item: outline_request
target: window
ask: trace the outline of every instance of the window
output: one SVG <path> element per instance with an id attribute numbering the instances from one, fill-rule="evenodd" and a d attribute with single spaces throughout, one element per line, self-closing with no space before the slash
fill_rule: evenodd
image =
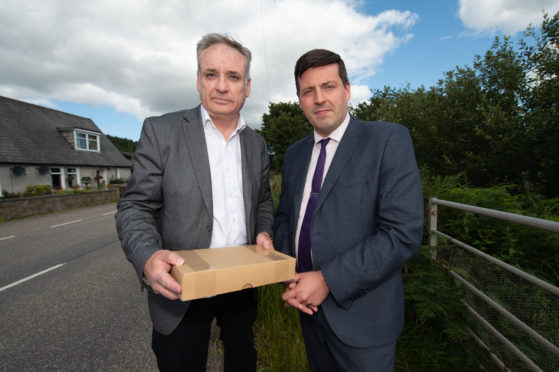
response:
<path id="1" fill-rule="evenodd" d="M 93 151 L 100 152 L 100 147 L 99 134 L 92 132 L 88 132 L 79 130 L 75 130 L 75 146 L 77 150 Z"/>
<path id="2" fill-rule="evenodd" d="M 66 172 L 67 174 L 67 187 L 71 188 L 77 186 L 78 186 L 77 179 L 77 173 L 76 168 L 67 168 Z"/>

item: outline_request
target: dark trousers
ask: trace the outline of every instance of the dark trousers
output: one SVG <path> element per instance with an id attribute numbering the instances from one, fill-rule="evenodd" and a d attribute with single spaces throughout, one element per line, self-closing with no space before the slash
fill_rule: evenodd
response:
<path id="1" fill-rule="evenodd" d="M 191 302 L 187 312 L 178 327 L 169 335 L 162 335 L 154 329 L 152 339 L 152 348 L 156 356 L 158 365 L 160 371 L 190 371 L 203 372 L 206 368 L 209 341 L 212 321 L 215 316 L 220 330 L 220 338 L 223 342 L 224 350 L 224 372 L 231 372 L 241 371 L 245 372 L 256 371 L 256 354 L 252 327 L 256 318 L 257 308 L 256 292 L 253 288 L 241 291 L 224 294 L 209 298 L 195 300 Z"/>
<path id="2" fill-rule="evenodd" d="M 396 348 L 396 341 L 376 347 L 356 348 L 348 345 L 342 342 L 334 333 L 330 327 L 324 315 L 322 308 L 319 306 L 319 311 L 311 316 L 301 312 L 300 318 L 302 331 L 310 367 L 311 371 L 316 372 L 387 372 L 394 371 L 394 364 Z"/>

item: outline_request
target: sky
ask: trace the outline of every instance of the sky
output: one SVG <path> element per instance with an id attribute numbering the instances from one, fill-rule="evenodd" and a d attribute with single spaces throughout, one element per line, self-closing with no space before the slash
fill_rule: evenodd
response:
<path id="1" fill-rule="evenodd" d="M 297 102 L 293 72 L 295 61 L 306 51 L 316 48 L 325 48 L 340 54 L 346 64 L 351 84 L 351 105 L 368 100 L 373 90 L 389 86 L 394 88 L 432 86 L 447 72 L 458 66 L 472 66 L 475 55 L 482 55 L 490 48 L 495 36 L 511 35 L 513 42 L 518 40 L 528 25 L 540 26 L 544 12 L 551 15 L 559 11 L 559 0 L 382 0 L 378 1 L 342 0 L 152 0 L 0 0 L 0 95 L 48 107 L 92 119 L 105 134 L 139 140 L 143 118 L 199 105 L 199 95 L 196 89 L 196 44 L 203 35 L 210 32 L 228 33 L 249 48 L 253 55 L 251 67 L 252 91 L 241 112 L 250 128 L 259 128 L 270 102 Z"/>

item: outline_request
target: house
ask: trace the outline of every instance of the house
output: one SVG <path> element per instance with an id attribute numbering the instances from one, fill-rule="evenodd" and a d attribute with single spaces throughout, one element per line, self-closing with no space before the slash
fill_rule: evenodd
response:
<path id="1" fill-rule="evenodd" d="M 19 193 L 24 191 L 28 185 L 50 185 L 54 189 L 67 189 L 86 186 L 83 181 L 91 180 L 91 186 L 97 186 L 97 182 L 107 184 L 113 179 L 129 179 L 131 171 L 130 163 L 106 137 L 91 119 L 74 115 L 5 97 L 0 96 L 0 197 L 5 193 Z"/>

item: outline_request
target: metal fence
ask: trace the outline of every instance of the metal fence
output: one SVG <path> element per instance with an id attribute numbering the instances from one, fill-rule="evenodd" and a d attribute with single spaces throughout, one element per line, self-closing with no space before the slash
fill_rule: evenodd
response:
<path id="1" fill-rule="evenodd" d="M 481 346 L 489 351 L 490 357 L 500 370 L 529 371 L 559 371 L 559 288 L 481 251 L 438 230 L 438 206 L 442 206 L 548 231 L 559 234 L 559 222 L 551 221 L 436 199 L 429 198 L 429 243 L 432 248 L 432 258 L 443 262 L 451 276 L 457 280 L 464 288 L 463 302 L 473 321 L 469 330 L 470 334 Z M 439 237 L 452 244 L 443 246 L 437 242 Z"/>

